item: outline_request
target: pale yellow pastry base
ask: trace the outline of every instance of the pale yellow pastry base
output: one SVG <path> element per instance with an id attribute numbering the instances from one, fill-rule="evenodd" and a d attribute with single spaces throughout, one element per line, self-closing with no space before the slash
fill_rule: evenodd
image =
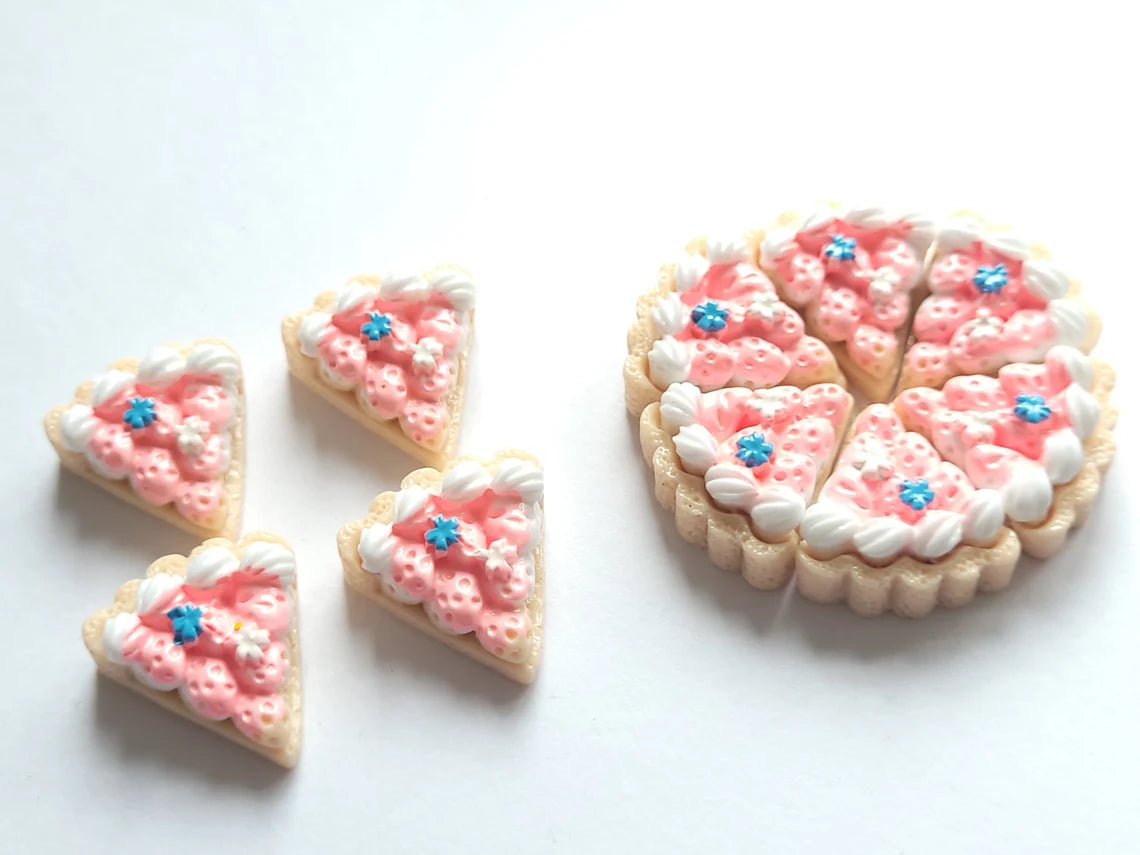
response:
<path id="1" fill-rule="evenodd" d="M 186 518 L 171 504 L 157 506 L 147 502 L 136 493 L 126 478 L 117 480 L 105 477 L 92 468 L 82 453 L 69 451 L 64 445 L 60 423 L 63 413 L 74 404 L 91 405 L 92 380 L 87 381 L 76 389 L 71 403 L 50 409 L 44 420 L 45 432 L 60 458 L 63 467 L 136 507 L 198 537 L 222 536 L 231 539 L 237 535 L 241 521 L 244 477 L 244 419 L 245 403 L 244 378 L 239 378 L 237 386 L 238 391 L 237 410 L 231 432 L 231 462 L 223 480 L 225 495 L 218 509 L 210 519 L 199 523 Z M 107 367 L 137 374 L 138 359 L 129 358 L 118 361 Z M 172 346 L 186 356 L 194 345 L 207 343 L 221 345 L 233 350 L 232 346 L 220 339 L 200 339 L 187 346 Z"/>
<path id="2" fill-rule="evenodd" d="M 640 415 L 647 405 L 661 400 L 663 390 L 654 384 L 648 374 L 648 353 L 658 336 L 650 312 L 659 298 L 675 291 L 675 264 L 666 264 L 659 269 L 657 285 L 639 298 L 636 310 L 637 319 L 627 334 L 627 347 L 629 354 L 623 367 L 627 409 L 635 416 Z M 846 380 L 833 359 L 810 371 L 794 366 L 779 385 L 790 385 L 802 388 L 816 383 L 829 382 L 846 385 Z M 750 248 L 750 261 L 756 265 L 759 244 L 763 236 L 761 232 L 748 232 L 745 237 Z M 705 239 L 701 236 L 686 245 L 686 252 L 705 254 Z"/>
<path id="3" fill-rule="evenodd" d="M 301 322 L 306 315 L 319 311 L 332 313 L 336 292 L 328 291 L 318 295 L 311 308 L 288 316 L 282 321 L 282 336 L 290 372 L 304 385 L 334 406 L 414 459 L 436 468 L 444 466 L 454 456 L 462 420 L 468 357 L 474 330 L 474 311 L 470 312 L 464 350 L 457 356 L 456 384 L 441 402 L 449 414 L 448 420 L 440 434 L 428 445 L 421 445 L 406 435 L 398 419 L 383 420 L 376 417 L 359 396 L 359 391 L 336 389 L 322 377 L 319 359 L 305 356 L 301 351 L 299 332 Z M 362 275 L 355 277 L 353 281 L 380 283 L 377 276 Z"/>
<path id="4" fill-rule="evenodd" d="M 908 556 L 881 567 L 870 566 L 859 555 L 845 554 L 825 559 L 813 556 L 801 541 L 796 554 L 796 582 L 799 592 L 809 599 L 823 603 L 846 602 L 855 613 L 867 617 L 878 616 L 889 610 L 903 617 L 917 618 L 927 615 L 937 605 L 956 607 L 970 602 L 978 591 L 995 591 L 1008 586 L 1020 554 L 1019 540 L 1011 531 L 1003 526 L 995 544 L 989 547 L 961 545 L 939 562 L 927 563 Z"/>
<path id="5" fill-rule="evenodd" d="M 1115 370 L 1106 363 L 1095 360 L 1092 393 L 1101 406 L 1101 417 L 1095 430 L 1084 442 L 1086 464 L 1074 480 L 1055 489 L 1053 504 L 1049 515 L 1042 523 L 1035 525 L 1012 523 L 1026 553 L 1038 558 L 1046 558 L 1056 553 L 1061 547 L 1072 528 L 1082 525 L 1087 519 L 1093 502 L 1098 494 L 1103 474 L 1114 458 L 1116 447 L 1113 435 L 1118 413 L 1110 402 L 1110 394 L 1115 385 Z"/>
<path id="6" fill-rule="evenodd" d="M 474 632 L 456 635 L 443 632 L 432 623 L 422 605 L 402 603 L 385 593 L 378 577 L 364 570 L 358 550 L 361 535 L 364 529 L 376 523 L 392 523 L 395 492 L 384 492 L 374 499 L 365 518 L 348 523 L 337 534 L 337 545 L 342 561 L 345 580 L 348 586 L 388 612 L 430 636 L 518 683 L 529 684 L 534 681 L 544 642 L 544 571 L 542 538 L 534 552 L 535 580 L 534 591 L 526 603 L 526 611 L 532 626 L 533 642 L 527 658 L 520 662 L 511 662 L 496 656 L 481 646 Z M 401 483 L 401 490 L 416 485 L 433 492 L 438 492 L 444 473 L 433 469 L 419 469 L 407 475 Z M 533 456 L 518 450 L 503 450 L 488 460 L 469 455 L 459 459 L 447 469 L 465 460 L 472 460 L 489 467 L 507 458 L 518 458 L 539 464 Z"/>
<path id="7" fill-rule="evenodd" d="M 270 747 L 253 741 L 238 730 L 230 720 L 216 721 L 199 716 L 183 702 L 177 690 L 161 691 L 148 686 L 137 679 L 128 665 L 120 665 L 110 661 L 103 646 L 103 627 L 107 620 L 119 613 L 134 610 L 137 603 L 137 593 L 141 580 L 136 579 L 128 582 L 119 589 L 112 605 L 91 615 L 83 624 L 83 640 L 95 661 L 100 673 L 174 713 L 263 756 L 288 769 L 296 765 L 300 748 L 302 719 L 301 666 L 298 632 L 296 585 L 290 589 L 294 611 L 293 626 L 287 638 L 290 672 L 281 693 L 289 712 L 284 740 L 279 747 Z M 192 552 L 191 556 L 207 548 L 218 546 L 235 550 L 239 553 L 247 543 L 256 540 L 276 542 L 288 547 L 287 543 L 275 535 L 263 532 L 246 534 L 236 545 L 223 538 L 208 539 Z M 189 557 L 180 555 L 168 555 L 153 562 L 145 573 L 148 578 L 159 573 L 166 573 L 185 576 Z"/>
<path id="8" fill-rule="evenodd" d="M 685 472 L 676 454 L 672 439 L 660 422 L 660 404 L 653 403 L 644 410 L 640 419 L 640 438 L 643 456 L 654 472 L 654 490 L 657 501 L 663 508 L 674 513 L 677 530 L 683 539 L 693 544 L 705 547 L 712 562 L 720 568 L 740 573 L 749 584 L 759 589 L 772 590 L 785 586 L 793 573 L 797 538 L 794 532 L 775 544 L 759 539 L 752 530 L 749 519 L 742 513 L 721 511 L 716 506 L 706 490 L 703 479 Z M 827 477 L 830 464 L 817 475 L 817 490 Z"/>

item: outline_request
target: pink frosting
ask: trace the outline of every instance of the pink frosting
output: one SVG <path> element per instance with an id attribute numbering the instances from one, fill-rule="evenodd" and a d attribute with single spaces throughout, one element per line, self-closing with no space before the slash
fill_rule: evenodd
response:
<path id="1" fill-rule="evenodd" d="M 784 297 L 797 306 L 807 305 L 809 314 L 829 341 L 844 342 L 855 365 L 873 373 L 882 373 L 893 363 L 898 353 L 897 331 L 908 320 L 909 292 L 921 274 L 922 260 L 906 239 L 912 228 L 905 220 L 886 228 L 862 228 L 838 219 L 819 227 L 797 233 L 791 243 L 775 260 L 775 267 L 782 280 Z M 845 261 L 829 257 L 824 250 L 835 235 L 856 239 L 854 258 Z M 876 294 L 869 288 L 874 271 L 892 271 L 898 280 L 891 291 Z"/>
<path id="2" fill-rule="evenodd" d="M 292 602 L 275 575 L 258 570 L 241 570 L 222 578 L 214 587 L 203 589 L 186 584 L 174 589 L 147 614 L 139 615 L 139 625 L 126 635 L 122 645 L 122 659 L 147 676 L 148 681 L 169 689 L 177 688 L 186 704 L 199 715 L 214 720 L 231 719 L 237 728 L 249 738 L 258 741 L 287 718 L 289 710 L 280 693 L 290 671 L 287 636 L 292 623 Z M 182 604 L 201 608 L 201 636 L 180 645 L 174 643 L 173 624 L 168 612 Z M 242 630 L 248 633 L 263 630 L 269 635 L 261 649 L 260 655 L 240 657 L 237 653 Z"/>
<path id="3" fill-rule="evenodd" d="M 894 402 L 908 423 L 927 434 L 946 457 L 963 467 L 975 485 L 999 486 L 1007 482 L 1020 462 L 1044 467 L 1049 439 L 1076 428 L 1083 439 L 1100 413 L 1095 402 L 1071 373 L 1071 360 L 1085 359 L 1070 348 L 1058 347 L 1050 351 L 1044 364 L 1012 363 L 1001 368 L 997 377 L 975 375 L 954 377 L 940 390 L 923 387 L 907 389 Z M 1040 396 L 1048 410 L 1048 416 L 1034 423 L 1015 414 L 1019 394 Z M 1070 353 L 1070 361 L 1061 357 L 1062 352 Z M 1077 405 L 1083 412 L 1070 412 Z"/>
<path id="4" fill-rule="evenodd" d="M 466 334 L 458 313 L 443 296 L 437 294 L 426 300 L 387 300 L 376 296 L 334 315 L 317 343 L 320 358 L 333 374 L 360 390 L 362 398 L 377 417 L 384 420 L 398 419 L 404 432 L 418 444 L 429 443 L 440 434 L 450 415 L 443 400 L 456 384 L 457 355 L 463 349 Z M 373 312 L 389 318 L 391 332 L 377 340 L 371 340 L 362 330 Z M 439 346 L 435 353 L 421 358 L 418 364 L 415 358 L 417 345 Z"/>
<path id="5" fill-rule="evenodd" d="M 690 356 L 689 380 L 707 389 L 724 387 L 730 383 L 755 387 L 773 386 L 783 381 L 794 366 L 804 372 L 818 368 L 827 357 L 827 349 L 818 339 L 804 335 L 803 321 L 795 311 L 777 299 L 776 289 L 767 276 L 754 266 L 746 263 L 712 264 L 697 285 L 680 294 L 686 325 L 672 336 L 685 344 Z M 706 331 L 691 320 L 693 308 L 712 300 L 727 311 L 726 326 L 718 331 Z M 759 312 L 752 308 L 758 300 L 762 307 Z"/>
<path id="6" fill-rule="evenodd" d="M 776 485 L 789 488 L 805 499 L 811 499 L 819 469 L 829 461 L 850 410 L 851 396 L 837 384 L 817 384 L 802 390 L 788 386 L 756 391 L 741 389 L 718 390 L 701 396 L 695 423 L 705 427 L 717 443 L 715 464 L 725 464 L 745 470 L 759 485 Z M 740 441 L 753 435 L 772 445 L 768 461 L 749 467 L 745 456 L 740 456 Z"/>
<path id="7" fill-rule="evenodd" d="M 969 247 L 944 254 L 933 264 L 928 279 L 932 294 L 919 306 L 913 328 L 916 342 L 906 354 L 907 368 L 918 379 L 936 385 L 948 376 L 965 373 L 990 373 L 1009 361 L 1011 354 L 1043 349 L 1057 338 L 1057 331 L 1046 311 L 1046 302 L 1026 289 L 1023 279 L 1023 262 L 996 251 L 979 240 Z M 980 267 L 993 267 L 1000 264 L 1005 268 L 1007 280 L 1005 285 L 994 293 L 984 293 L 973 283 Z"/>
<path id="8" fill-rule="evenodd" d="M 134 491 L 148 503 L 159 506 L 172 503 L 183 516 L 196 522 L 207 520 L 216 512 L 226 495 L 222 481 L 230 463 L 229 427 L 235 418 L 234 403 L 218 377 L 201 374 L 186 374 L 161 390 L 137 381 L 92 409 L 96 423 L 87 450 L 109 477 L 127 478 Z M 123 420 L 133 398 L 153 400 L 156 419 L 147 427 L 133 428 Z M 180 426 L 192 416 L 199 419 L 202 447 L 199 453 L 187 453 L 180 448 L 178 434 Z"/>
<path id="9" fill-rule="evenodd" d="M 509 650 L 518 650 L 532 629 L 525 605 L 534 588 L 533 565 L 528 559 L 537 537 L 537 523 L 518 496 L 486 490 L 480 497 L 462 503 L 432 494 L 420 510 L 392 526 L 390 538 L 393 542 L 391 580 L 408 598 L 422 602 L 434 620 L 454 634 L 475 633 L 480 644 L 491 653 L 507 659 Z M 458 520 L 458 541 L 440 551 L 426 537 L 438 517 Z"/>
<path id="10" fill-rule="evenodd" d="M 962 470 L 944 460 L 929 442 L 919 434 L 906 431 L 900 418 L 889 405 L 875 404 L 866 408 L 855 421 L 855 435 L 844 449 L 831 475 L 820 492 L 820 500 L 833 502 L 866 512 L 866 517 L 894 517 L 913 526 L 930 511 L 941 510 L 964 512 L 975 490 Z M 901 500 L 900 491 L 904 480 L 913 481 L 924 478 L 933 493 L 933 500 L 919 510 Z"/>

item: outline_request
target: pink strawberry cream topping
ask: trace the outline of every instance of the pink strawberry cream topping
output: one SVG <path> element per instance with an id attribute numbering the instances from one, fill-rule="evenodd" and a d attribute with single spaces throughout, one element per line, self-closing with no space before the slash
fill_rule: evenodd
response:
<path id="1" fill-rule="evenodd" d="M 211 520 L 227 499 L 224 480 L 232 459 L 232 428 L 240 415 L 240 367 L 235 353 L 221 344 L 197 344 L 184 356 L 178 349 L 158 347 L 140 363 L 137 374 L 119 370 L 111 370 L 93 380 L 90 405 L 77 403 L 64 411 L 60 423 L 65 448 L 83 454 L 91 467 L 102 476 L 113 479 L 127 479 L 137 496 L 158 507 L 172 502 L 182 516 L 199 523 Z"/>
<path id="2" fill-rule="evenodd" d="M 825 346 L 816 339 L 805 335 L 802 318 L 780 300 L 770 279 L 748 261 L 744 242 L 709 243 L 709 258 L 692 254 L 679 264 L 674 277 L 677 290 L 660 298 L 650 312 L 659 337 L 649 352 L 649 377 L 661 387 L 687 380 L 707 391 L 727 386 L 768 387 L 817 371 L 830 357 Z"/>
<path id="3" fill-rule="evenodd" d="M 416 275 L 388 277 L 382 280 L 362 277 L 339 291 L 332 312 L 311 312 L 304 317 L 299 330 L 302 354 L 320 360 L 322 375 L 329 384 L 339 389 L 354 390 L 367 411 L 380 420 L 398 419 L 404 434 L 420 445 L 433 446 L 451 417 L 446 399 L 457 385 L 459 356 L 465 348 L 474 289 L 466 275 L 449 268 L 439 268 L 428 281 Z"/>
<path id="4" fill-rule="evenodd" d="M 377 576 L 386 594 L 406 604 L 421 605 L 437 629 L 449 634 L 474 633 L 480 645 L 495 656 L 517 663 L 526 660 L 534 640 L 527 605 L 535 590 L 535 553 L 541 534 L 542 470 L 528 461 L 508 457 L 491 470 L 474 461 L 462 461 L 444 474 L 439 489 L 431 492 L 412 485 L 395 494 L 392 522 L 369 525 L 362 533 L 358 549 L 364 570 Z"/>
<path id="5" fill-rule="evenodd" d="M 915 342 L 906 356 L 907 377 L 914 384 L 938 386 L 954 374 L 991 373 L 1009 362 L 1040 361 L 1051 346 L 1061 344 L 1080 346 L 1088 334 L 1089 317 L 1082 303 L 1066 298 L 1072 283 L 1051 260 L 1027 257 L 1027 247 L 1018 240 L 999 231 L 987 236 L 976 221 L 968 218 L 951 222 L 940 234 L 928 280 L 931 295 L 919 306 L 913 326 Z"/>
<path id="6" fill-rule="evenodd" d="M 294 621 L 292 597 L 296 567 L 292 553 L 280 543 L 253 540 L 238 557 L 228 548 L 216 546 L 199 550 L 190 558 L 185 576 L 158 572 L 139 583 L 135 610 L 117 613 L 104 624 L 103 646 L 111 662 L 129 666 L 132 674 L 147 686 L 162 691 L 177 690 L 187 706 L 202 718 L 219 721 L 229 719 L 248 739 L 275 748 L 284 743 L 291 709 L 282 694 L 292 667 L 288 637 Z"/>
<path id="7" fill-rule="evenodd" d="M 921 278 L 931 227 L 928 221 L 911 216 L 890 216 L 877 209 L 861 209 L 842 214 L 824 211 L 788 227 L 773 230 L 765 238 L 762 248 L 763 266 L 779 278 L 781 295 L 792 305 L 803 308 L 820 335 L 830 342 L 843 343 L 856 366 L 877 377 L 886 375 L 899 357 L 898 331 L 906 325 L 910 309 L 910 293 Z"/>
<path id="8" fill-rule="evenodd" d="M 671 386 L 662 398 L 661 411 L 662 424 L 673 437 L 675 447 L 685 472 L 702 477 L 710 497 L 722 508 L 746 513 L 758 535 L 773 542 L 787 536 L 798 524 L 822 474 L 829 465 L 851 408 L 851 396 L 836 384 L 818 384 L 803 390 L 786 386 L 763 390 L 727 389 L 702 394 L 693 384 L 684 383 Z"/>
<path id="9" fill-rule="evenodd" d="M 1082 442 L 1092 434 L 1100 420 L 1100 406 L 1089 390 L 1094 373 L 1089 358 L 1069 346 L 1051 348 L 1043 364 L 1014 363 L 1001 368 L 997 377 L 975 375 L 951 378 L 941 390 L 918 388 L 905 390 L 894 403 L 908 425 L 928 436 L 941 454 L 963 468 L 974 485 L 1001 490 L 1007 515 L 1017 522 L 1036 523 L 1045 518 L 1051 506 L 1054 485 L 1066 484 L 1079 474 L 1086 461 Z"/>

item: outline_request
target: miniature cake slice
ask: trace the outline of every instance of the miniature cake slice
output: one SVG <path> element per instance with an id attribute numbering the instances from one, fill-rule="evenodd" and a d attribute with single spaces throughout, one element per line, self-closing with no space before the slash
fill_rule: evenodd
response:
<path id="1" fill-rule="evenodd" d="M 466 368 L 471 335 L 475 289 L 469 275 L 458 267 L 442 266 L 426 273 L 356 277 L 338 290 L 321 293 L 311 309 L 286 317 L 281 328 L 290 370 L 305 385 L 350 416 L 421 462 L 440 467 L 454 456 L 462 416 Z"/>
<path id="2" fill-rule="evenodd" d="M 686 541 L 705 546 L 715 565 L 740 572 L 755 588 L 772 589 L 786 584 L 794 567 L 796 540 L 794 532 L 829 469 L 851 411 L 852 397 L 837 384 L 817 384 L 802 390 L 788 386 L 759 390 L 735 388 L 703 393 L 692 383 L 670 385 L 660 403 L 647 406 L 640 421 L 642 451 L 654 472 L 656 498 L 663 507 L 674 512 L 678 531 Z"/>
<path id="3" fill-rule="evenodd" d="M 908 426 L 926 435 L 943 456 L 961 467 L 976 487 L 1000 490 L 1007 518 L 1028 554 L 1045 558 L 1058 550 L 1072 526 L 1083 523 L 1100 486 L 1101 475 L 1114 457 L 1115 445 L 1111 432 L 1117 416 L 1108 399 L 1116 378 L 1110 366 L 1094 361 L 1070 346 L 1056 346 L 1049 351 L 1043 364 L 1014 363 L 1001 367 L 997 377 L 978 375 L 951 378 L 940 391 L 919 386 L 902 392 L 894 404 Z"/>
<path id="4" fill-rule="evenodd" d="M 627 335 L 629 354 L 624 369 L 628 409 L 638 416 L 647 405 L 658 400 L 670 383 L 688 381 L 705 391 L 728 387 L 760 388 L 781 385 L 805 386 L 821 382 L 843 382 L 834 358 L 821 341 L 805 334 L 801 316 L 780 300 L 773 284 L 756 266 L 755 237 L 746 236 L 724 240 L 695 240 L 680 263 L 662 266 L 656 287 L 638 301 L 638 319 Z"/>
<path id="5" fill-rule="evenodd" d="M 1001 495 L 993 489 L 974 489 L 961 469 L 945 461 L 924 437 L 905 430 L 901 419 L 889 405 L 873 404 L 858 416 L 849 439 L 814 505 L 807 510 L 800 526 L 801 541 L 797 557 L 797 585 L 802 594 L 821 603 L 846 600 L 854 611 L 870 617 L 888 609 L 913 618 L 930 612 L 937 603 L 953 607 L 972 600 L 976 589 L 995 590 L 1008 585 L 1021 550 L 1016 536 L 1002 525 L 1005 517 Z"/>
<path id="6" fill-rule="evenodd" d="M 91 616 L 83 625 L 83 639 L 102 674 L 168 709 L 288 768 L 296 764 L 301 735 L 301 681 L 296 613 L 295 558 L 290 548 L 280 538 L 268 533 L 250 533 L 236 543 L 220 538 L 207 540 L 187 556 L 170 555 L 153 562 L 143 580 L 132 580 L 119 589 L 113 605 Z"/>
<path id="7" fill-rule="evenodd" d="M 240 524 L 243 481 L 243 430 L 244 390 L 239 357 L 229 345 L 219 340 L 201 340 L 188 347 L 157 347 L 141 361 L 125 358 L 76 390 L 73 403 L 52 409 L 45 418 L 45 429 L 65 468 L 95 483 L 128 502 L 201 537 L 216 535 L 234 537 Z"/>
<path id="8" fill-rule="evenodd" d="M 914 300 L 923 279 L 926 255 L 933 236 L 933 223 L 916 214 L 895 214 L 880 208 L 841 209 L 837 206 L 823 208 L 808 215 L 784 214 L 775 228 L 766 233 L 761 245 L 761 267 L 771 276 L 784 300 L 804 312 L 809 333 L 823 339 L 832 349 L 846 378 L 874 401 L 885 401 L 896 383 Z"/>
<path id="9" fill-rule="evenodd" d="M 366 517 L 342 527 L 337 542 L 347 584 L 376 604 L 450 646 L 524 685 L 534 680 L 543 641 L 544 579 L 542 545 L 544 474 L 534 458 L 520 451 L 502 451 L 490 460 L 463 457 L 442 472 L 421 468 L 405 477 L 399 492 L 382 494 L 374 500 Z"/>
<path id="10" fill-rule="evenodd" d="M 928 282 L 930 294 L 918 307 L 913 327 L 913 343 L 906 355 L 900 387 L 927 386 L 939 387 L 952 376 L 967 374 L 991 374 L 1009 362 L 1040 362 L 1052 345 L 1070 345 L 1088 353 L 1099 335 L 1100 319 L 1078 298 L 1079 288 L 1050 258 L 1006 229 L 995 229 L 974 215 L 961 214 L 940 229 L 934 245 Z"/>

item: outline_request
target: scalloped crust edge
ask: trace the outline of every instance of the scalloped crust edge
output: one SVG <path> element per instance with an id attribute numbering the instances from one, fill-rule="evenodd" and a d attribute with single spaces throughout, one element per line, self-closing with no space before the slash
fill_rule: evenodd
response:
<path id="1" fill-rule="evenodd" d="M 101 674 L 113 681 L 147 698 L 171 712 L 231 741 L 259 754 L 286 768 L 294 767 L 298 758 L 301 740 L 302 723 L 301 661 L 299 639 L 296 583 L 288 589 L 293 603 L 293 625 L 287 638 L 291 671 L 281 693 L 289 709 L 289 736 L 281 747 L 273 748 L 259 744 L 241 733 L 230 720 L 216 721 L 198 715 L 184 703 L 176 690 L 163 691 L 149 687 L 137 679 L 129 666 L 111 662 L 104 649 L 102 637 L 104 624 L 114 615 L 135 609 L 137 602 L 137 592 L 141 579 L 132 579 L 120 587 L 111 606 L 96 612 L 87 618 L 82 627 L 82 637 Z M 207 548 L 221 546 L 239 554 L 244 547 L 254 541 L 275 542 L 291 549 L 285 540 L 269 532 L 250 532 L 235 543 L 225 538 L 212 538 L 203 542 L 187 556 L 173 554 L 159 558 L 148 567 L 146 577 L 167 573 L 184 576 L 190 558 Z"/>
<path id="2" fill-rule="evenodd" d="M 90 404 L 93 383 L 91 379 L 78 386 L 70 403 L 52 408 L 43 419 L 45 433 L 58 455 L 63 468 L 100 487 L 131 505 L 200 538 L 219 536 L 231 539 L 237 536 L 241 521 L 244 486 L 245 457 L 244 427 L 245 405 L 244 373 L 238 380 L 238 413 L 231 430 L 231 462 L 223 481 L 227 500 L 215 524 L 199 524 L 185 517 L 171 504 L 156 506 L 145 501 L 131 487 L 128 479 L 109 479 L 91 467 L 82 453 L 69 451 L 63 443 L 61 420 L 63 412 L 75 404 Z M 233 346 L 220 338 L 204 338 L 187 345 L 170 345 L 185 355 L 197 344 L 217 344 L 237 353 Z M 125 358 L 112 363 L 106 370 L 118 369 L 136 374 L 139 363 L 137 358 Z"/>
<path id="3" fill-rule="evenodd" d="M 801 541 L 796 553 L 796 586 L 802 595 L 815 602 L 826 603 L 845 601 L 854 612 L 865 617 L 878 616 L 889 610 L 903 617 L 916 618 L 927 615 L 938 605 L 957 607 L 970 602 L 978 591 L 995 591 L 1006 587 L 1012 578 L 1021 550 L 1018 538 L 1010 529 L 1002 527 L 995 543 L 988 547 L 960 545 L 941 561 L 929 564 L 908 556 L 881 567 L 870 566 L 858 556 L 848 553 L 824 560 L 812 556 Z"/>
<path id="4" fill-rule="evenodd" d="M 395 492 L 381 493 L 373 500 L 365 517 L 351 522 L 342 527 L 337 534 L 337 546 L 342 562 L 345 582 L 352 589 L 376 605 L 426 634 L 518 683 L 528 685 L 534 681 L 544 645 L 545 577 L 542 534 L 534 551 L 535 579 L 534 591 L 526 603 L 526 611 L 532 625 L 534 640 L 528 657 L 521 662 L 511 662 L 500 658 L 483 648 L 474 633 L 452 635 L 439 630 L 430 620 L 422 605 L 401 603 L 385 592 L 374 575 L 364 570 L 358 550 L 361 534 L 365 528 L 376 523 L 391 523 Z M 455 460 L 442 471 L 428 467 L 411 472 L 401 481 L 401 490 L 415 484 L 429 490 L 438 490 L 444 473 L 463 461 L 473 461 L 490 468 L 505 459 L 516 458 L 540 465 L 538 460 L 527 452 L 515 449 L 505 449 L 488 458 L 468 455 Z"/>
<path id="5" fill-rule="evenodd" d="M 1072 528 L 1082 525 L 1087 519 L 1094 501 L 1099 492 L 1103 475 L 1115 456 L 1116 446 L 1113 434 L 1119 412 L 1110 404 L 1110 395 L 1115 385 L 1116 371 L 1106 362 L 1095 360 L 1092 393 L 1101 407 L 1101 417 L 1095 430 L 1085 442 L 1086 464 L 1074 480 L 1057 488 L 1050 514 L 1042 523 L 1035 525 L 1014 522 L 1011 526 L 1018 536 L 1026 553 L 1037 558 L 1048 558 L 1060 549 Z"/>
<path id="6" fill-rule="evenodd" d="M 456 384 L 443 400 L 450 416 L 441 439 L 431 446 L 418 444 L 404 432 L 398 419 L 381 420 L 374 416 L 354 391 L 338 389 L 328 384 L 321 375 L 319 360 L 303 355 L 298 330 L 304 317 L 316 311 L 331 311 L 336 292 L 329 290 L 318 295 L 310 308 L 286 316 L 282 321 L 281 332 L 289 370 L 303 385 L 366 428 L 417 461 L 436 468 L 444 466 L 454 457 L 463 416 L 468 358 L 474 333 L 474 308 L 468 314 L 467 333 L 464 348 L 457 356 Z M 359 275 L 349 281 L 379 281 L 379 277 L 372 275 Z"/>
<path id="7" fill-rule="evenodd" d="M 648 352 L 658 337 L 652 321 L 651 310 L 659 298 L 677 290 L 674 275 L 677 263 L 667 263 L 659 269 L 656 285 L 638 298 L 636 310 L 636 320 L 627 333 L 627 345 L 628 355 L 623 365 L 623 376 L 626 393 L 626 407 L 632 415 L 640 416 L 647 406 L 660 400 L 663 392 L 648 376 Z M 779 385 L 793 385 L 801 388 L 818 383 L 830 382 L 846 387 L 847 380 L 833 356 L 832 362 L 821 366 L 814 372 L 803 372 L 794 367 Z M 763 231 L 750 231 L 744 234 L 749 247 L 749 261 L 757 266 L 758 249 L 763 237 Z M 705 254 L 706 236 L 700 236 L 686 245 L 686 252 Z"/>
<path id="8" fill-rule="evenodd" d="M 683 539 L 695 545 L 706 547 L 709 557 L 716 566 L 741 574 L 750 585 L 762 590 L 774 590 L 786 586 L 794 570 L 797 535 L 793 532 L 777 544 L 764 541 L 755 535 L 747 518 L 741 513 L 723 511 L 716 507 L 704 486 L 703 479 L 683 471 L 668 432 L 661 425 L 659 404 L 653 402 L 642 412 L 640 420 L 640 440 L 644 460 L 653 469 L 655 498 L 662 507 L 674 513 L 677 530 Z M 817 478 L 817 488 L 826 480 L 827 472 L 822 471 Z"/>

